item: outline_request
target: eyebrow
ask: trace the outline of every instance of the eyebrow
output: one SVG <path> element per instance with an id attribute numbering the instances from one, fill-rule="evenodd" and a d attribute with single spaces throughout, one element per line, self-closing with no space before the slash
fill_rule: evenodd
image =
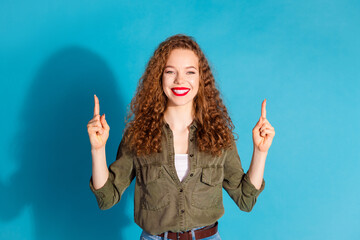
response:
<path id="1" fill-rule="evenodd" d="M 185 69 L 191 68 L 195 68 L 193 69 L 197 70 L 197 68 L 193 66 L 188 66 L 184 68 L 187 68 Z M 174 66 L 168 65 L 166 66 L 165 67 L 165 68 L 169 67 L 176 68 Z"/>

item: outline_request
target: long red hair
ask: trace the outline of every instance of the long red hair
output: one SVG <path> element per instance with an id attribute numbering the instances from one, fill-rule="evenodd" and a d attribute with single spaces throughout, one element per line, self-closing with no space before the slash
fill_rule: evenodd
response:
<path id="1" fill-rule="evenodd" d="M 148 63 L 145 71 L 139 81 L 136 93 L 130 104 L 130 110 L 127 117 L 125 131 L 125 141 L 131 150 L 133 150 L 137 156 L 150 154 L 161 151 L 161 144 L 162 126 L 164 123 L 163 117 L 167 104 L 167 98 L 162 88 L 162 76 L 168 58 L 172 50 L 177 49 L 186 49 L 191 50 L 198 56 L 199 62 L 199 74 L 200 80 L 198 93 L 194 99 L 195 120 L 198 126 L 196 133 L 196 137 L 197 145 L 200 151 L 210 152 L 213 155 L 220 155 L 224 149 L 230 148 L 234 140 L 233 130 L 234 126 L 229 116 L 226 108 L 215 85 L 215 81 L 206 57 L 196 42 L 192 37 L 181 34 L 177 34 L 168 38 L 158 46 Z"/>

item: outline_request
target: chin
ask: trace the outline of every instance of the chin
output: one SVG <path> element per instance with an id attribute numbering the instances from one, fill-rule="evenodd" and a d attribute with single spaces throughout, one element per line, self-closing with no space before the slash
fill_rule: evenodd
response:
<path id="1" fill-rule="evenodd" d="M 193 103 L 192 102 L 191 100 L 175 101 L 170 100 L 168 103 L 168 106 L 185 106 Z"/>

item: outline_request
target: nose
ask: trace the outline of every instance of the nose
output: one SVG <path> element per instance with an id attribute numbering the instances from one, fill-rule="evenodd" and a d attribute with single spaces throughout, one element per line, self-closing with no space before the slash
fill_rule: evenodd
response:
<path id="1" fill-rule="evenodd" d="M 174 83 L 181 84 L 185 82 L 185 78 L 183 77 L 181 73 L 179 73 L 175 78 Z"/>

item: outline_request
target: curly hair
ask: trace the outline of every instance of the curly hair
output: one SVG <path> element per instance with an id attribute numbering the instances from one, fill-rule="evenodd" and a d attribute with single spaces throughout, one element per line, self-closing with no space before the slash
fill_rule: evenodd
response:
<path id="1" fill-rule="evenodd" d="M 162 87 L 162 75 L 168 58 L 172 50 L 177 49 L 185 49 L 192 50 L 197 56 L 199 60 L 199 75 L 200 79 L 198 92 L 193 101 L 195 115 L 194 119 L 198 124 L 196 135 L 197 146 L 200 151 L 209 152 L 215 156 L 221 155 L 222 151 L 230 147 L 234 140 L 233 130 L 234 126 L 224 105 L 219 92 L 215 85 L 215 81 L 208 62 L 204 54 L 196 42 L 193 37 L 187 36 L 182 34 L 178 34 L 168 38 L 158 46 L 148 63 L 145 71 L 139 81 L 135 95 L 130 104 L 130 110 L 126 119 L 125 136 L 125 141 L 131 150 L 138 156 L 147 155 L 156 152 L 161 152 L 161 146 L 162 126 L 164 122 L 163 116 L 167 105 L 167 99 Z"/>

